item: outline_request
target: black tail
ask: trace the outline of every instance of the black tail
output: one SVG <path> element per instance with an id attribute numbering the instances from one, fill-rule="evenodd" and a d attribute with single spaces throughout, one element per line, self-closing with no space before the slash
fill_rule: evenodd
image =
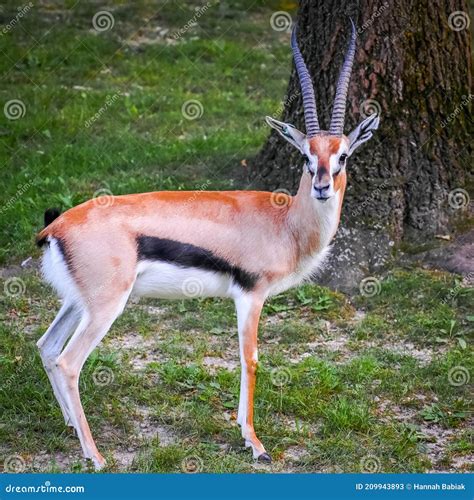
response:
<path id="1" fill-rule="evenodd" d="M 45 227 L 52 223 L 55 219 L 59 217 L 61 213 L 59 209 L 55 208 L 50 208 L 45 211 L 44 216 L 44 223 Z"/>
<path id="2" fill-rule="evenodd" d="M 45 211 L 44 216 L 44 222 L 45 228 L 61 215 L 61 213 L 59 209 L 55 208 L 50 208 Z M 37 237 L 36 242 L 37 246 L 42 247 L 46 242 L 47 244 L 47 236 L 42 236 L 44 237 Z"/>

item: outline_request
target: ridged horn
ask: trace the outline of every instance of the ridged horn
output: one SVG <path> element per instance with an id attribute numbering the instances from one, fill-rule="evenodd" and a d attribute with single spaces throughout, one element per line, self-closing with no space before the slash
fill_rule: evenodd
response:
<path id="1" fill-rule="evenodd" d="M 351 18 L 352 31 L 350 40 L 343 65 L 339 76 L 333 108 L 329 132 L 333 135 L 342 135 L 343 133 L 346 104 L 348 90 L 354 58 L 356 46 L 356 28 Z"/>
<path id="2" fill-rule="evenodd" d="M 312 138 L 320 132 L 314 91 L 312 81 L 305 63 L 297 43 L 296 34 L 297 29 L 295 24 L 292 32 L 291 41 L 291 46 L 302 93 L 304 114 L 305 118 L 306 134 L 308 138 Z"/>

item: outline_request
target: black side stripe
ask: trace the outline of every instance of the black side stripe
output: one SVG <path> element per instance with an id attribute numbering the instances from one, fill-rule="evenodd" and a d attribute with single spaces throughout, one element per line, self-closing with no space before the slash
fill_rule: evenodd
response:
<path id="1" fill-rule="evenodd" d="M 148 236 L 140 236 L 137 238 L 138 256 L 138 260 L 157 260 L 166 262 L 185 267 L 193 267 L 226 274 L 230 275 L 234 280 L 238 284 L 245 290 L 250 290 L 254 288 L 259 277 L 258 274 L 252 273 L 231 264 L 224 259 L 217 256 L 207 249 L 174 240 Z"/>

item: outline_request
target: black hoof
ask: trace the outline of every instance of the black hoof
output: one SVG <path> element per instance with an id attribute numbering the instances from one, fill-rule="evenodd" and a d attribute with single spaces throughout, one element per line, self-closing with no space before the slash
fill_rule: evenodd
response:
<path id="1" fill-rule="evenodd" d="M 271 456 L 267 453 L 262 453 L 262 454 L 258 456 L 257 460 L 258 462 L 267 463 L 271 463 L 272 461 Z"/>

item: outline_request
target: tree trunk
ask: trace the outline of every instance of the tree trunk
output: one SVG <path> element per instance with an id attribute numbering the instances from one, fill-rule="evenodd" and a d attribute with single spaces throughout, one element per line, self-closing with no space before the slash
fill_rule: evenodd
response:
<path id="1" fill-rule="evenodd" d="M 353 18 L 358 28 L 357 51 L 350 85 L 346 118 L 345 133 L 349 133 L 361 119 L 376 108 L 381 114 L 381 126 L 372 139 L 355 153 L 348 166 L 348 185 L 333 269 L 345 262 L 358 265 L 358 271 L 333 282 L 336 287 L 352 286 L 363 276 L 377 271 L 393 253 L 390 247 L 404 239 L 410 241 L 450 231 L 452 219 L 464 213 L 469 204 L 466 193 L 472 185 L 471 155 L 472 151 L 470 110 L 473 102 L 468 5 L 464 0 L 317 0 L 301 0 L 297 18 L 300 47 L 313 79 L 321 127 L 328 129 L 335 89 L 350 31 L 348 16 Z M 279 188 L 296 189 L 301 173 L 302 159 L 300 154 L 273 131 L 263 148 L 250 165 L 253 184 L 272 190 Z M 282 120 L 293 124 L 301 130 L 305 131 L 299 82 L 293 65 Z M 467 191 L 457 193 L 448 194 L 459 187 Z M 365 251 L 352 251 L 354 244 Z"/>

